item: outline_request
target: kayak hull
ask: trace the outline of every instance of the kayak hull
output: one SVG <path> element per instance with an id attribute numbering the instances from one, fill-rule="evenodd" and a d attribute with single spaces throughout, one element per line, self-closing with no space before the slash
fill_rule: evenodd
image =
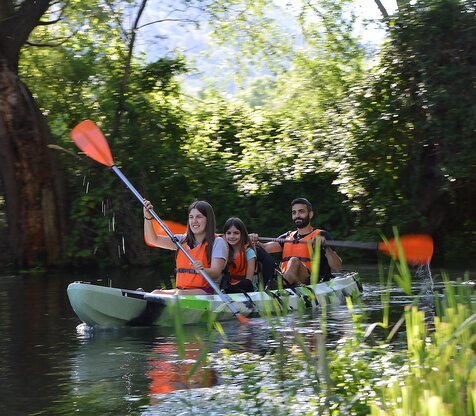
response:
<path id="1" fill-rule="evenodd" d="M 173 327 L 178 317 L 183 325 L 208 323 L 211 319 L 224 320 L 232 319 L 233 315 L 218 295 L 178 295 L 152 294 L 147 292 L 108 287 L 81 282 L 74 282 L 69 285 L 67 291 L 71 306 L 80 320 L 90 326 L 112 327 L 117 326 L 152 326 Z M 347 296 L 358 296 L 361 291 L 360 279 L 358 273 L 353 272 L 340 274 L 330 281 L 307 286 L 302 286 L 291 289 L 264 291 L 259 292 L 228 294 L 237 310 L 245 316 L 277 314 L 332 304 L 344 304 Z"/>

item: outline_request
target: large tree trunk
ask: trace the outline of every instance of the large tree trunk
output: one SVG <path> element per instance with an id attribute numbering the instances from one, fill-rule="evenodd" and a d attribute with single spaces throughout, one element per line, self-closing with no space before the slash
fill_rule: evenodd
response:
<path id="1" fill-rule="evenodd" d="M 9 237 L 15 264 L 19 267 L 31 267 L 41 265 L 57 265 L 63 260 L 63 238 L 64 214 L 62 207 L 61 176 L 54 159 L 55 155 L 47 147 L 51 140 L 51 135 L 44 118 L 28 89 L 18 78 L 17 74 L 7 64 L 7 60 L 0 56 L 0 170 L 6 198 Z"/>

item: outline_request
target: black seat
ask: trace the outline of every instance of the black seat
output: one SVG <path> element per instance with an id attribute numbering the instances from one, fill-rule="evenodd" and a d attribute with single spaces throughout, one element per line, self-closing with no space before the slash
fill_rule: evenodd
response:
<path id="1" fill-rule="evenodd" d="M 255 248 L 257 256 L 257 271 L 259 284 L 263 287 L 268 286 L 269 282 L 275 280 L 277 275 L 278 266 L 274 259 L 272 255 L 267 252 L 263 247 L 257 245 Z"/>

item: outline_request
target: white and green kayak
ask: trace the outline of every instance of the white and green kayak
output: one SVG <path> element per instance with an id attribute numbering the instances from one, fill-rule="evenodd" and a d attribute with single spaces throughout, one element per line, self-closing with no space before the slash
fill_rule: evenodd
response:
<path id="1" fill-rule="evenodd" d="M 69 285 L 67 291 L 72 308 L 80 319 L 89 326 L 149 326 L 153 325 L 167 327 L 174 326 L 177 304 L 181 311 L 182 320 L 183 324 L 193 324 L 208 323 L 211 314 L 215 314 L 216 319 L 221 320 L 233 319 L 233 315 L 218 295 L 176 295 L 152 294 L 147 292 L 108 287 L 82 282 L 74 282 Z M 320 305 L 339 304 L 344 303 L 346 297 L 359 295 L 361 291 L 358 272 L 350 272 L 336 275 L 332 280 L 314 285 L 302 286 L 291 289 L 262 291 L 258 292 L 229 294 L 235 308 L 244 316 L 250 316 L 268 313 L 299 310 L 306 308 L 316 308 Z"/>

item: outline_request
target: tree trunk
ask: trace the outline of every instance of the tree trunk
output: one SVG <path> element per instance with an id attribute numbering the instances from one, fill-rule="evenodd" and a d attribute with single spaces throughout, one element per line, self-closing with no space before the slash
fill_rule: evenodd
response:
<path id="1" fill-rule="evenodd" d="M 0 55 L 0 170 L 5 191 L 10 242 L 16 266 L 23 267 L 58 265 L 63 259 L 63 241 L 64 217 L 62 184 L 60 172 L 55 161 L 55 155 L 47 147 L 51 140 L 51 134 L 45 120 L 29 90 L 18 78 L 17 74 L 7 64 L 6 58 Z"/>

